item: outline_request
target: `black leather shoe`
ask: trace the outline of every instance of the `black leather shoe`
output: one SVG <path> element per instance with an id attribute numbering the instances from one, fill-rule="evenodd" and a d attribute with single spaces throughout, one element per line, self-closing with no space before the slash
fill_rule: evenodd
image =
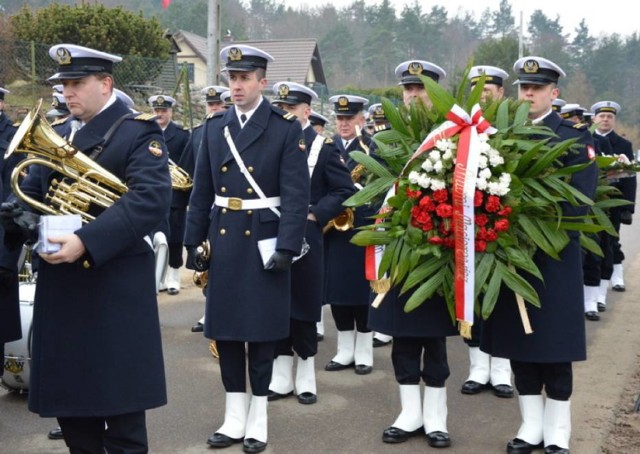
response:
<path id="1" fill-rule="evenodd" d="M 494 394 L 498 397 L 505 398 L 512 398 L 514 395 L 514 391 L 512 386 L 510 385 L 504 384 L 501 384 L 493 386 L 493 390 Z"/>
<path id="2" fill-rule="evenodd" d="M 196 324 L 191 327 L 191 332 L 195 332 L 193 333 L 199 332 L 203 332 L 203 324 L 199 322 L 196 323 Z"/>
<path id="3" fill-rule="evenodd" d="M 386 342 L 383 341 L 374 337 L 373 340 L 373 347 L 376 348 L 385 346 L 390 344 L 391 342 L 391 340 L 390 340 Z"/>
<path id="4" fill-rule="evenodd" d="M 52 440 L 60 440 L 64 438 L 63 435 L 62 428 L 58 427 L 49 432 L 48 434 L 48 438 Z"/>
<path id="5" fill-rule="evenodd" d="M 606 304 L 598 302 L 597 304 L 597 308 L 598 312 L 605 312 L 606 310 Z"/>
<path id="6" fill-rule="evenodd" d="M 340 363 L 334 361 L 330 361 L 325 367 L 325 371 L 339 371 L 354 367 L 354 363 L 353 362 L 347 365 L 344 365 Z"/>
<path id="7" fill-rule="evenodd" d="M 595 311 L 589 311 L 584 313 L 587 320 L 592 321 L 599 321 L 600 319 L 600 318 L 599 314 Z"/>
<path id="8" fill-rule="evenodd" d="M 515 438 L 508 442 L 506 450 L 507 454 L 529 454 L 535 449 L 540 449 L 544 447 L 542 442 L 536 445 L 531 444 L 519 438 Z"/>
<path id="9" fill-rule="evenodd" d="M 317 341 L 319 342 L 324 340 L 324 335 L 322 334 L 317 334 Z"/>
<path id="10" fill-rule="evenodd" d="M 317 401 L 317 395 L 313 393 L 309 392 L 303 392 L 305 393 L 298 394 L 297 397 L 299 403 L 304 405 L 315 404 Z"/>
<path id="11" fill-rule="evenodd" d="M 267 443 L 252 438 L 244 439 L 243 448 L 244 453 L 258 453 L 263 451 L 267 448 Z"/>
<path id="12" fill-rule="evenodd" d="M 569 454 L 570 450 L 566 448 L 561 448 L 556 445 L 549 445 L 551 446 L 546 446 L 544 449 L 545 454 Z"/>
<path id="13" fill-rule="evenodd" d="M 225 448 L 230 446 L 243 440 L 242 438 L 235 439 L 221 433 L 217 432 L 208 438 L 207 443 L 209 445 L 216 448 Z"/>
<path id="14" fill-rule="evenodd" d="M 355 373 L 359 375 L 366 375 L 371 373 L 372 371 L 372 366 L 362 365 L 356 365 L 355 368 Z"/>
<path id="15" fill-rule="evenodd" d="M 476 382 L 472 380 L 467 380 L 463 385 L 461 389 L 461 393 L 471 395 L 480 393 L 482 390 L 487 389 L 487 384 L 483 384 Z"/>
<path id="16" fill-rule="evenodd" d="M 179 294 L 180 290 L 176 288 L 168 288 L 167 291 L 168 294 L 171 295 L 175 295 Z"/>
<path id="17" fill-rule="evenodd" d="M 436 431 L 426 434 L 427 441 L 429 446 L 437 448 L 445 447 L 449 447 L 451 445 L 451 441 L 448 433 L 443 432 L 439 431 Z"/>
<path id="18" fill-rule="evenodd" d="M 396 427 L 392 426 L 387 428 L 383 431 L 382 440 L 387 443 L 401 443 L 407 441 L 411 437 L 417 435 L 424 432 L 423 427 L 419 427 L 419 428 L 413 431 L 405 431 Z"/>
<path id="19" fill-rule="evenodd" d="M 285 394 L 281 394 L 274 391 L 269 390 L 268 397 L 268 401 L 274 401 L 278 400 L 283 399 L 292 395 L 293 395 L 293 391 L 291 391 Z"/>
<path id="20" fill-rule="evenodd" d="M 619 292 L 625 292 L 626 290 L 625 286 L 619 284 L 617 285 L 612 286 L 612 290 Z"/>

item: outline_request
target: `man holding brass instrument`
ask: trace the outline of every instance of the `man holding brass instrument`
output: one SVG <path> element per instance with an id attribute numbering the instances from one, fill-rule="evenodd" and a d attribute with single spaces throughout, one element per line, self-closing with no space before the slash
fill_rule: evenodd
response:
<path id="1" fill-rule="evenodd" d="M 208 238 L 211 248 L 204 328 L 204 336 L 217 341 L 222 379 L 226 394 L 224 424 L 206 441 L 211 447 L 223 448 L 243 441 L 245 452 L 261 452 L 267 447 L 267 399 L 276 342 L 289 336 L 291 297 L 291 265 L 293 258 L 301 253 L 309 205 L 309 178 L 306 149 L 300 124 L 294 116 L 272 105 L 261 95 L 267 84 L 266 74 L 267 64 L 274 58 L 259 49 L 244 45 L 232 45 L 221 50 L 221 58 L 225 63 L 234 107 L 209 117 L 203 127 L 203 140 L 196 164 L 187 220 L 185 242 L 188 251 L 187 268 L 195 270 L 196 247 Z M 247 368 L 252 392 L 246 393 Z"/>
<path id="2" fill-rule="evenodd" d="M 50 79 L 61 82 L 71 117 L 54 123 L 52 129 L 37 108 L 29 115 L 14 137 L 7 153 L 35 153 L 42 158 L 28 167 L 28 174 L 10 201 L 2 205 L 0 215 L 7 234 L 4 242 L 21 241 L 39 221 L 32 209 L 49 214 L 63 214 L 69 210 L 82 216 L 84 224 L 72 233 L 47 238 L 50 242 L 61 246 L 57 252 L 41 254 L 34 306 L 31 379 L 28 409 L 45 417 L 57 417 L 67 445 L 72 452 L 148 452 L 145 411 L 166 404 L 166 389 L 154 273 L 154 253 L 145 237 L 168 215 L 171 184 L 162 132 L 150 115 L 134 113 L 113 93 L 113 64 L 122 61 L 120 57 L 73 44 L 60 44 L 52 47 L 48 53 L 58 64 L 58 72 Z M 74 184 L 74 195 L 64 190 Z M 111 204 L 104 202 L 105 197 L 115 201 Z"/>

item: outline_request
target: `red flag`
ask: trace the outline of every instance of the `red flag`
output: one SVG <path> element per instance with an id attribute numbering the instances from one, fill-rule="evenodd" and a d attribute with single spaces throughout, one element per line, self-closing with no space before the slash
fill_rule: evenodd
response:
<path id="1" fill-rule="evenodd" d="M 171 2 L 171 0 L 162 0 L 162 7 L 163 9 L 167 9 Z"/>

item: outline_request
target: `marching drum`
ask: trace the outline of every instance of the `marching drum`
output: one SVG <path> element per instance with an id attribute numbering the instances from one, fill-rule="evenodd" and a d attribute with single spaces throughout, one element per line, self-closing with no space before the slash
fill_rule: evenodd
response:
<path id="1" fill-rule="evenodd" d="M 22 338 L 12 342 L 6 343 L 4 348 L 5 352 L 3 367 L 3 373 L 0 379 L 0 384 L 10 390 L 15 390 L 21 392 L 27 392 L 29 385 L 29 377 L 31 354 L 32 326 L 33 316 L 33 307 L 35 292 L 35 283 L 31 282 L 22 282 L 19 287 L 20 309 L 22 332 Z"/>

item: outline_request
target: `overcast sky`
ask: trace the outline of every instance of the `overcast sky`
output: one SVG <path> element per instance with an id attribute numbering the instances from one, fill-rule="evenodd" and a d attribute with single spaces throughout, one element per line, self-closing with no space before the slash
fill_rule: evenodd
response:
<path id="1" fill-rule="evenodd" d="M 527 21 L 533 11 L 539 9 L 543 11 L 546 16 L 553 20 L 559 15 L 564 34 L 574 35 L 574 31 L 582 19 L 585 19 L 591 35 L 597 37 L 601 34 L 611 34 L 616 33 L 625 36 L 640 30 L 640 21 L 633 11 L 633 1 L 623 0 L 510 0 L 513 15 L 516 19 L 516 25 L 520 20 L 520 12 L 523 13 L 525 33 L 527 26 Z M 423 11 L 428 13 L 434 5 L 443 6 L 449 11 L 449 17 L 455 16 L 458 11 L 471 11 L 478 20 L 483 10 L 487 8 L 497 10 L 501 0 L 419 0 Z M 296 8 L 302 6 L 315 7 L 325 4 L 330 3 L 339 8 L 352 4 L 354 0 L 278 0 L 289 6 Z M 406 4 L 413 5 L 417 0 L 390 0 L 399 15 Z M 371 3 L 380 4 L 382 0 L 364 0 L 367 4 Z"/>

